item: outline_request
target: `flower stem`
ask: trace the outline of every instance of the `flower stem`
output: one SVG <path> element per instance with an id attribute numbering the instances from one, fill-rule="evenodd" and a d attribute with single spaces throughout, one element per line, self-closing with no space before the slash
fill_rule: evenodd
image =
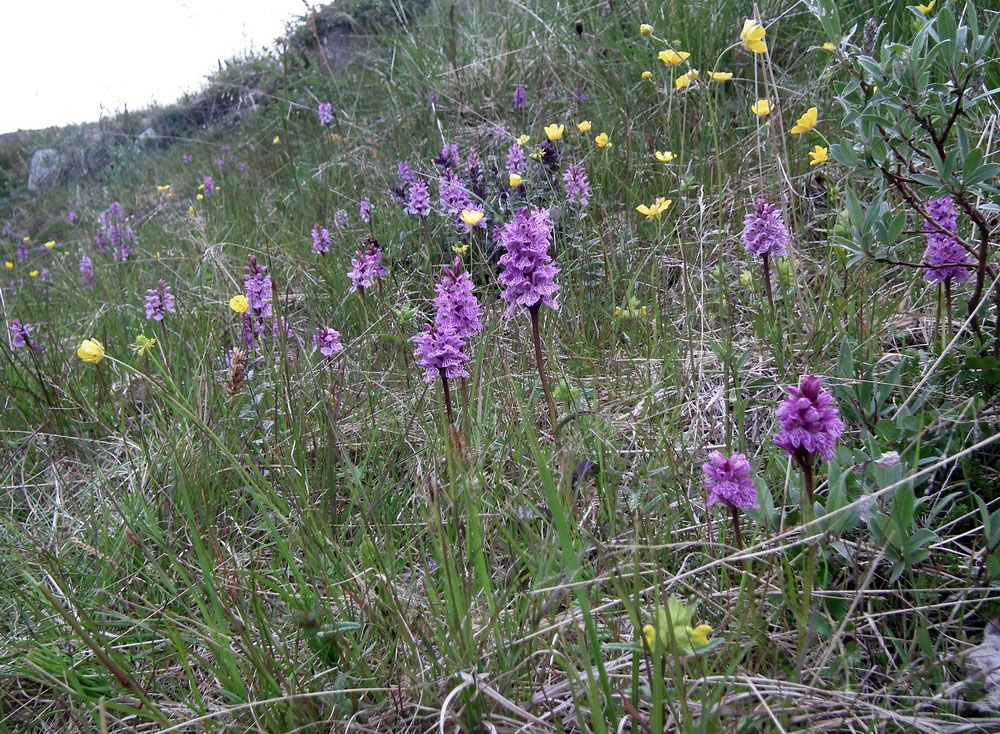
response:
<path id="1" fill-rule="evenodd" d="M 448 380 L 443 369 L 439 370 L 442 382 L 447 416 L 449 425 L 450 428 L 454 424 L 452 404 Z"/>
<path id="2" fill-rule="evenodd" d="M 741 535 L 739 516 L 739 511 L 737 507 L 730 505 L 730 508 L 732 515 L 734 534 L 734 539 L 738 550 L 742 552 L 744 548 Z"/>
<path id="3" fill-rule="evenodd" d="M 558 414 L 549 385 L 544 366 L 541 344 L 539 325 L 539 315 L 540 303 L 529 308 L 536 365 L 542 387 L 547 403 L 553 440 L 558 444 L 557 429 Z"/>
<path id="4" fill-rule="evenodd" d="M 762 257 L 765 284 L 767 297 L 773 314 L 775 309 L 772 288 L 770 270 L 769 257 L 769 253 L 764 253 Z"/>

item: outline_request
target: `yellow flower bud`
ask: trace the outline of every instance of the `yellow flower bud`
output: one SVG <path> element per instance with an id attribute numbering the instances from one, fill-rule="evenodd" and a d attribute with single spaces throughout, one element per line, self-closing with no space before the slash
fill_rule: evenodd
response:
<path id="1" fill-rule="evenodd" d="M 91 338 L 83 341 L 77 351 L 77 355 L 82 361 L 97 365 L 104 358 L 105 350 L 101 342 L 96 339 Z"/>

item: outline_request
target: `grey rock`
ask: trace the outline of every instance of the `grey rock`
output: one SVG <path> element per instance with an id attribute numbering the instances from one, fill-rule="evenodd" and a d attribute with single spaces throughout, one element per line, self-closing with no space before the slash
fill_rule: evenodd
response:
<path id="1" fill-rule="evenodd" d="M 35 151 L 32 157 L 29 170 L 28 189 L 33 192 L 42 191 L 56 183 L 61 176 L 63 164 L 63 158 L 57 150 L 50 148 L 43 148 Z"/>
<path id="2" fill-rule="evenodd" d="M 155 141 L 158 137 L 156 132 L 152 127 L 148 127 L 137 137 L 137 144 L 142 145 L 149 144 Z"/>

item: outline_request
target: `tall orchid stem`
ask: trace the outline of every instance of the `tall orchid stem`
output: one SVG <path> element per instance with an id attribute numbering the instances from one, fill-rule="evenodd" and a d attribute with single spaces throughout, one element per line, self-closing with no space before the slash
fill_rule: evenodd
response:
<path id="1" fill-rule="evenodd" d="M 558 422 L 558 414 L 545 371 L 541 345 L 539 322 L 539 315 L 540 303 L 529 308 L 536 365 L 545 397 L 547 402 L 552 434 L 558 453 L 559 445 L 557 432 Z"/>
<path id="2" fill-rule="evenodd" d="M 732 516 L 734 535 L 734 540 L 738 550 L 742 552 L 744 549 L 741 533 L 739 514 L 739 510 L 736 506 L 730 505 Z"/>
<path id="3" fill-rule="evenodd" d="M 952 292 L 951 287 L 952 277 L 947 277 L 944 282 L 945 301 L 946 305 L 945 334 L 945 341 L 951 338 L 952 314 Z"/>
<path id="4" fill-rule="evenodd" d="M 762 257 L 764 276 L 767 297 L 773 314 L 774 313 L 775 307 L 772 289 L 770 270 L 769 255 L 768 253 L 764 253 Z"/>
<path id="5" fill-rule="evenodd" d="M 799 657 L 801 661 L 809 636 L 809 621 L 811 610 L 811 599 L 815 576 L 817 547 L 815 543 L 809 543 L 805 550 L 805 570 L 802 581 L 802 593 L 798 615 L 800 651 Z M 799 458 L 798 462 L 803 472 L 804 488 L 804 498 L 801 503 L 803 525 L 810 523 L 814 518 L 814 475 L 815 455 L 810 453 L 803 459 Z"/>
<path id="6" fill-rule="evenodd" d="M 440 372 L 443 388 L 446 410 L 449 426 L 450 427 L 454 424 L 453 411 L 450 390 L 447 377 L 445 375 L 445 371 L 441 368 Z"/>

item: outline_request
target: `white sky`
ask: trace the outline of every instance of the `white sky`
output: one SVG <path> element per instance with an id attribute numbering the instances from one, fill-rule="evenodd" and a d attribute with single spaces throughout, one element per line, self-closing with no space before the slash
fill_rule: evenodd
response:
<path id="1" fill-rule="evenodd" d="M 127 104 L 129 110 L 140 110 L 154 100 L 164 105 L 174 101 L 184 92 L 199 90 L 206 75 L 216 69 L 219 58 L 225 60 L 250 48 L 270 47 L 284 33 L 285 21 L 306 12 L 303 0 L 39 0 L 2 0 L 0 27 L 0 69 L 2 73 L 0 112 L 0 133 L 97 120 L 104 113 L 113 113 Z"/>

